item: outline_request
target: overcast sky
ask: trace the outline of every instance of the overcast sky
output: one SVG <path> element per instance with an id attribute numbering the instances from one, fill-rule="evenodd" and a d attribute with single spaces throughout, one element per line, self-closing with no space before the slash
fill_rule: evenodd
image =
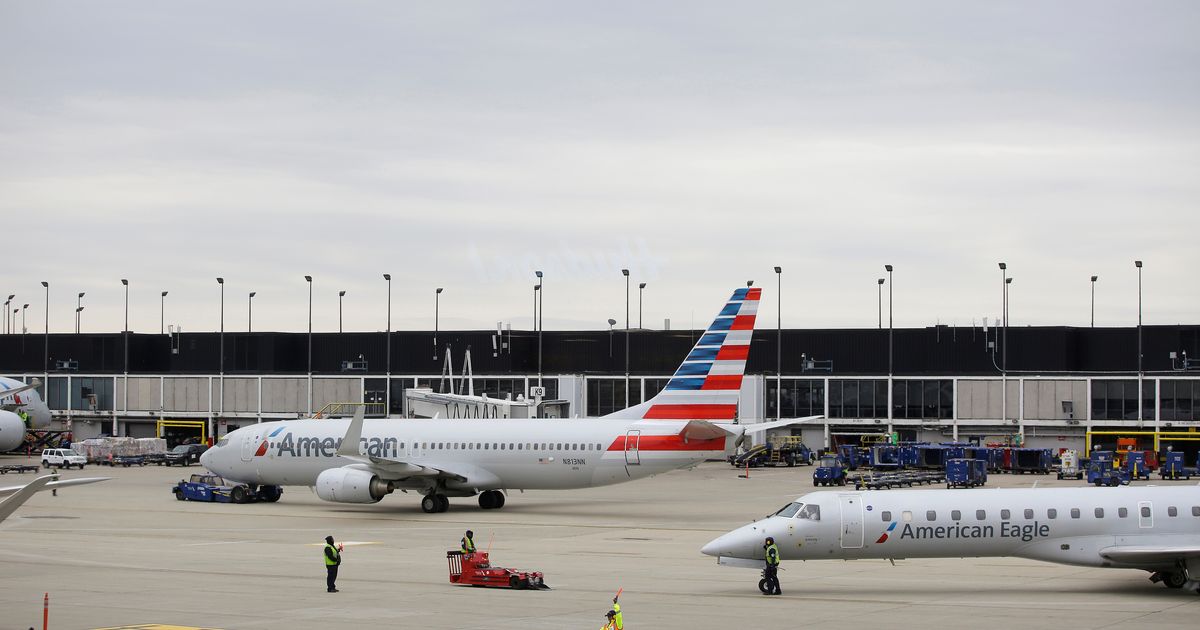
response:
<path id="1" fill-rule="evenodd" d="M 1144 260 L 1144 318 L 1148 324 L 1200 323 L 1200 5 L 1195 2 L 453 2 L 72 2 L 0 1 L 0 231 L 6 238 L 0 291 L 28 306 L 29 331 L 43 330 L 43 279 L 50 282 L 50 330 L 72 331 L 76 293 L 84 291 L 84 331 L 122 329 L 122 277 L 130 280 L 130 327 L 137 332 L 158 332 L 160 292 L 167 289 L 166 320 L 193 332 L 218 328 L 220 275 L 226 278 L 226 330 L 245 330 L 247 291 L 254 291 L 254 329 L 305 329 L 308 273 L 314 276 L 314 327 L 337 330 L 337 290 L 345 290 L 346 330 L 383 330 L 386 316 L 386 271 L 393 275 L 393 329 L 432 329 L 435 287 L 442 287 L 441 328 L 530 327 L 535 268 L 546 272 L 545 328 L 598 330 L 611 316 L 624 325 L 624 266 L 632 269 L 632 319 L 637 325 L 637 283 L 645 281 L 644 325 L 705 326 L 732 289 L 751 279 L 766 287 L 759 327 L 775 327 L 775 265 L 782 265 L 784 327 L 863 327 L 877 325 L 877 280 L 894 264 L 895 325 L 969 324 L 1001 313 L 1001 259 L 1010 265 L 1012 324 L 1087 326 L 1093 273 L 1098 326 L 1137 323 L 1137 259 Z"/>

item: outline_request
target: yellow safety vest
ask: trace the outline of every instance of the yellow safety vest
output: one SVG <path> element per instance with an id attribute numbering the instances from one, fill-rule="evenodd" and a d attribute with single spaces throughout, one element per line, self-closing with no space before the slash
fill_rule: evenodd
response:
<path id="1" fill-rule="evenodd" d="M 325 546 L 324 554 L 325 566 L 335 566 L 340 564 L 340 554 L 334 546 L 327 543 Z M 332 551 L 332 555 L 331 557 L 330 551 Z"/>
<path id="2" fill-rule="evenodd" d="M 614 602 L 613 606 L 613 610 L 615 613 L 613 620 L 613 625 L 616 630 L 623 630 L 623 617 L 620 606 L 619 604 Z"/>
<path id="3" fill-rule="evenodd" d="M 475 553 L 476 547 L 472 539 L 467 537 L 464 537 L 461 542 L 461 549 L 464 554 L 469 553 Z"/>
<path id="4" fill-rule="evenodd" d="M 768 545 L 766 549 L 766 563 L 771 566 L 776 566 L 780 563 L 778 548 L 773 542 L 772 544 Z"/>

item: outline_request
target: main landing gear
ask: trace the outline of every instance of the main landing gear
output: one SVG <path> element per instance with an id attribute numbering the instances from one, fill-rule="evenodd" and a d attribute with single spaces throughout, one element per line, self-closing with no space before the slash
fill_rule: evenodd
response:
<path id="1" fill-rule="evenodd" d="M 479 494 L 479 504 L 482 509 L 498 509 L 504 506 L 505 500 L 505 495 L 501 492 L 497 490 L 488 490 Z"/>
<path id="2" fill-rule="evenodd" d="M 449 511 L 449 503 L 448 499 L 445 495 L 434 493 L 426 494 L 421 503 L 422 510 L 426 513 L 439 513 Z"/>

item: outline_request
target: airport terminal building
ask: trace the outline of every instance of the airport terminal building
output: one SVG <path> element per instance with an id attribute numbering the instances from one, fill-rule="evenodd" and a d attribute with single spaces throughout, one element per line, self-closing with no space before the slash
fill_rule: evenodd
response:
<path id="1" fill-rule="evenodd" d="M 504 331 L 418 332 L 329 333 L 15 334 L 0 336 L 0 374 L 26 380 L 44 379 L 43 393 L 60 427 L 79 439 L 104 435 L 153 436 L 163 419 L 203 424 L 206 436 L 217 436 L 258 421 L 305 416 L 333 403 L 366 401 L 376 416 L 404 416 L 406 390 L 422 386 L 448 392 L 447 372 L 460 381 L 468 352 L 473 393 L 498 398 L 525 396 L 540 382 L 548 399 L 565 400 L 567 418 L 600 416 L 647 399 L 663 388 L 702 330 L 546 331 Z M 1146 436 L 1146 440 L 1185 438 L 1200 425 L 1200 359 L 1200 325 L 1114 328 L 1026 327 L 1008 329 L 940 326 L 912 329 L 755 330 L 737 416 L 743 422 L 821 415 L 825 418 L 790 430 L 816 447 L 863 435 L 897 431 L 902 439 L 994 441 L 1020 435 L 1029 446 L 1084 448 L 1086 433 L 1112 431 Z"/>

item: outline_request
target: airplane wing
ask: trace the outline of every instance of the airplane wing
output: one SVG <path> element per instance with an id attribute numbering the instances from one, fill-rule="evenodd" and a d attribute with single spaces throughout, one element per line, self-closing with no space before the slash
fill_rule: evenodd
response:
<path id="1" fill-rule="evenodd" d="M 466 476 L 442 467 L 416 464 L 397 459 L 363 455 L 360 450 L 360 445 L 364 416 L 364 408 L 359 406 L 349 426 L 336 454 L 367 468 L 381 477 L 390 480 L 403 480 L 416 477 L 437 478 L 460 482 L 469 481 Z"/>
<path id="2" fill-rule="evenodd" d="M 824 415 L 818 415 L 800 418 L 784 419 L 775 421 L 744 424 L 718 423 L 710 423 L 731 435 L 740 437 L 752 433 L 763 432 L 774 429 L 813 422 L 824 418 Z"/>
<path id="3" fill-rule="evenodd" d="M 28 484 L 21 486 L 13 486 L 0 488 L 0 496 L 9 496 L 0 505 L 0 521 L 4 520 L 38 491 L 77 485 L 89 484 L 110 479 L 106 477 L 92 478 L 80 478 L 58 481 L 56 475 L 49 475 L 38 477 Z"/>
<path id="4" fill-rule="evenodd" d="M 1112 546 L 1100 550 L 1100 555 L 1106 559 L 1123 564 L 1142 566 L 1154 566 L 1173 563 L 1177 561 L 1193 558 L 1200 558 L 1200 545 L 1181 545 L 1179 546 Z"/>
<path id="5" fill-rule="evenodd" d="M 0 399 L 6 399 L 14 395 L 22 393 L 29 390 L 35 389 L 41 385 L 41 381 L 36 379 L 32 382 L 25 385 L 8 389 L 0 389 Z"/>

